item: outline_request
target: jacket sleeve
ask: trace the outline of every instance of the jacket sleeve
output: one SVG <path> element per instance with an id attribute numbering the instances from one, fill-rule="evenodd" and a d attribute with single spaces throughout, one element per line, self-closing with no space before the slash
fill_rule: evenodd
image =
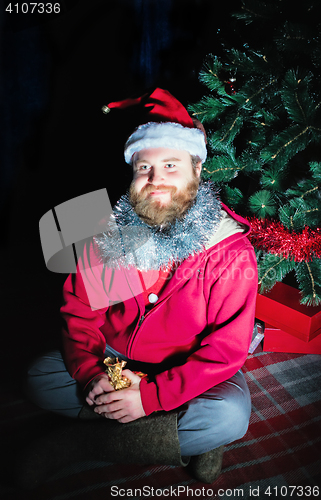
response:
<path id="1" fill-rule="evenodd" d="M 246 359 L 253 332 L 257 289 L 257 265 L 254 251 L 247 238 L 242 238 L 238 251 L 231 254 L 226 253 L 222 258 L 221 264 L 213 266 L 210 261 L 205 272 L 209 277 L 204 284 L 204 292 L 207 303 L 207 327 L 196 351 L 188 357 L 185 363 L 156 375 L 155 381 L 142 380 L 140 385 L 143 407 L 147 415 L 158 410 L 164 410 L 168 411 L 178 407 L 187 401 L 201 394 L 212 387 L 232 377 L 242 366 Z"/>
<path id="2" fill-rule="evenodd" d="M 65 324 L 62 332 L 64 357 L 67 368 L 71 376 L 84 387 L 96 376 L 105 372 L 103 363 L 106 341 L 99 328 L 104 324 L 104 315 L 108 307 L 109 301 L 101 280 L 102 266 L 95 256 L 92 245 L 84 253 L 78 264 L 76 274 L 69 275 L 63 287 L 63 296 L 64 302 L 61 311 Z"/>

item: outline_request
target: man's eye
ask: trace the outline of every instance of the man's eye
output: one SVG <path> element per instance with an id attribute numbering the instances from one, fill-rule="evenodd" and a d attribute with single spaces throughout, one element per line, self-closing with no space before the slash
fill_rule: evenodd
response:
<path id="1" fill-rule="evenodd" d="M 140 167 L 139 165 L 139 170 L 147 170 L 151 167 L 148 165 L 141 165 Z"/>
<path id="2" fill-rule="evenodd" d="M 175 166 L 175 164 L 166 164 L 166 168 L 174 168 Z"/>

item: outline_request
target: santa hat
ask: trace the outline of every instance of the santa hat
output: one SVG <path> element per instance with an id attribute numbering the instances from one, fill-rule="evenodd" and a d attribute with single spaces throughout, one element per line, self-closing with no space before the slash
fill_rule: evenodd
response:
<path id="1" fill-rule="evenodd" d="M 124 153 L 125 161 L 130 164 L 133 154 L 143 149 L 164 147 L 164 148 L 184 150 L 191 154 L 199 157 L 202 163 L 206 160 L 207 153 L 206 148 L 206 138 L 205 131 L 201 124 L 197 120 L 193 120 L 183 105 L 166 90 L 158 88 L 151 93 L 135 99 L 128 99 L 116 102 L 112 102 L 102 108 L 104 113 L 108 113 L 112 109 L 123 109 L 138 106 L 140 115 L 142 111 L 145 116 L 141 119 L 140 124 L 130 136 L 125 144 Z"/>

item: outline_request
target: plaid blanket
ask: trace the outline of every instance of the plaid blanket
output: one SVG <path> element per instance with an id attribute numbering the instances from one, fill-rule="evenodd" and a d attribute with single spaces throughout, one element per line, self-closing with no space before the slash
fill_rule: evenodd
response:
<path id="1" fill-rule="evenodd" d="M 138 499 L 151 498 L 200 498 L 205 499 L 252 498 L 320 498 L 321 483 L 321 356 L 296 354 L 258 352 L 259 348 L 255 353 L 249 356 L 243 368 L 252 396 L 252 413 L 248 432 L 242 439 L 225 447 L 222 474 L 213 485 L 198 482 L 189 476 L 185 468 L 169 466 L 116 465 L 111 463 L 85 462 L 71 465 L 51 478 L 47 483 L 31 494 L 32 500 L 97 500 L 115 498 Z M 37 423 L 33 428 L 34 435 L 42 431 L 41 422 L 52 418 L 23 399 L 14 399 L 11 393 L 11 401 L 6 397 L 1 399 L 7 403 L 2 405 L 2 428 L 7 430 L 7 446 L 14 450 L 33 435 L 27 429 L 31 422 Z M 2 480 L 2 497 L 8 500 L 12 491 L 12 498 L 30 498 L 20 491 L 18 496 L 8 472 Z"/>

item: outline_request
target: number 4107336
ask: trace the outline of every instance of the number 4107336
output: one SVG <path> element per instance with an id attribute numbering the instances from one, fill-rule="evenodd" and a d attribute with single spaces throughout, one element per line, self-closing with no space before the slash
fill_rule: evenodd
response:
<path id="1" fill-rule="evenodd" d="M 49 2 L 45 3 L 32 3 L 34 2 L 26 3 L 26 2 L 21 4 L 17 3 L 13 4 L 9 3 L 5 10 L 6 12 L 20 14 L 18 13 L 27 14 L 37 13 L 40 14 L 45 13 L 49 14 L 51 13 L 58 14 L 61 10 L 61 6 L 59 2 L 53 3 Z"/>

